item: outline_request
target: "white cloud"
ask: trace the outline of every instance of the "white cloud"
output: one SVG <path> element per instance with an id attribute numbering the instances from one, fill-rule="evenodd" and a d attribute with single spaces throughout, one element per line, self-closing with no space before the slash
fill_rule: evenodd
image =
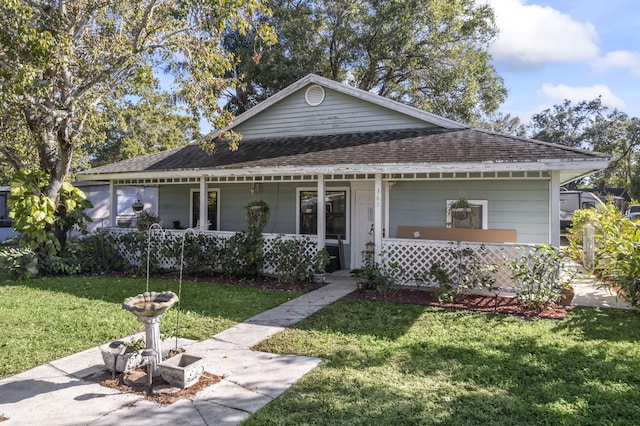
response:
<path id="1" fill-rule="evenodd" d="M 594 62 L 593 67 L 600 72 L 604 72 L 613 69 L 628 69 L 631 74 L 636 78 L 640 78 L 640 53 L 636 52 L 622 51 L 614 51 L 608 53 L 603 57 Z"/>
<path id="2" fill-rule="evenodd" d="M 542 86 L 542 92 L 549 100 L 552 104 L 558 104 L 562 102 L 566 99 L 574 103 L 585 101 L 589 101 L 601 96 L 603 104 L 611 108 L 616 108 L 620 110 L 625 109 L 625 104 L 623 100 L 612 93 L 606 85 L 598 85 L 582 87 L 578 86 L 569 86 L 562 84 L 554 85 L 547 83 Z"/>
<path id="3" fill-rule="evenodd" d="M 589 62 L 597 58 L 599 50 L 597 33 L 593 25 L 587 22 L 579 22 L 551 7 L 532 4 L 527 4 L 527 0 L 488 0 L 495 13 L 496 23 L 500 32 L 490 51 L 496 61 L 514 69 L 535 69 L 550 63 L 566 63 Z"/>

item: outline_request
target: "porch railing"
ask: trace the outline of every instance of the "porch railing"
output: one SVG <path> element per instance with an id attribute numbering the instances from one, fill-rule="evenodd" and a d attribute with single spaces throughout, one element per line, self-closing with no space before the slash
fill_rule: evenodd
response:
<path id="1" fill-rule="evenodd" d="M 160 268 L 170 270 L 177 270 L 180 266 L 180 251 L 168 253 L 160 248 L 164 246 L 180 247 L 186 231 L 169 229 L 152 229 L 150 243 L 151 250 L 155 265 Z M 302 246 L 307 256 L 312 257 L 315 253 L 317 245 L 317 237 L 313 236 L 293 234 L 280 234 L 266 233 L 262 235 L 264 241 L 263 252 L 266 257 L 272 251 L 276 238 L 307 240 L 311 243 Z M 216 249 L 222 250 L 226 241 L 232 238 L 237 233 L 232 231 L 195 231 L 194 234 L 208 239 L 207 244 L 213 245 Z M 141 266 L 146 262 L 148 245 L 144 244 L 144 253 L 139 249 L 131 249 L 123 245 L 119 246 L 120 253 L 129 263 L 135 266 Z M 136 228 L 108 228 L 108 232 L 114 235 L 120 235 L 137 232 Z M 268 275 L 273 275 L 277 273 L 275 265 L 265 261 L 263 265 L 263 274 Z M 213 270 L 223 270 L 222 265 L 216 265 L 213 258 Z"/>
<path id="2" fill-rule="evenodd" d="M 398 266 L 395 278 L 399 283 L 409 286 L 416 286 L 423 281 L 429 269 L 433 263 L 439 263 L 443 270 L 450 272 L 459 267 L 459 257 L 455 254 L 465 249 L 473 249 L 473 256 L 478 265 L 486 266 L 494 265 L 494 271 L 490 273 L 496 279 L 494 286 L 506 292 L 514 292 L 516 287 L 515 282 L 511 279 L 512 273 L 506 265 L 506 261 L 522 256 L 535 247 L 534 245 L 461 242 L 460 243 L 437 240 L 395 239 L 387 238 L 382 240 L 382 263 L 386 265 L 394 264 Z M 436 285 L 436 282 L 426 282 L 427 285 Z"/>

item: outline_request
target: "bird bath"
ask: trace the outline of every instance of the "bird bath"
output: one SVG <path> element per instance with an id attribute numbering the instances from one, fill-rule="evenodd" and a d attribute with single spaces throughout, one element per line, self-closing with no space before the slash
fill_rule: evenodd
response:
<path id="1" fill-rule="evenodd" d="M 156 376 L 160 375 L 158 366 L 162 360 L 162 355 L 160 335 L 160 321 L 164 315 L 165 311 L 178 302 L 178 296 L 174 293 L 169 291 L 160 293 L 152 292 L 147 292 L 125 299 L 122 307 L 136 316 L 139 321 L 145 324 L 145 349 L 154 349 L 155 359 L 152 368 L 152 375 Z"/>

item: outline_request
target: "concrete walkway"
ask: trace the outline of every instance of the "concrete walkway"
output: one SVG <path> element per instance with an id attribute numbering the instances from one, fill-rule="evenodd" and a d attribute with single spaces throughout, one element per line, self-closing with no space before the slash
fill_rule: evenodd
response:
<path id="1" fill-rule="evenodd" d="M 95 348 L 48 363 L 0 381 L 0 413 L 9 419 L 1 425 L 160 425 L 179 424 L 216 426 L 223 425 L 236 425 L 287 390 L 290 386 L 321 362 L 319 358 L 274 354 L 252 351 L 251 347 L 292 325 L 355 290 L 355 281 L 347 275 L 334 274 L 326 286 L 253 317 L 206 340 L 197 342 L 182 339 L 178 344 L 190 354 L 205 357 L 207 372 L 226 377 L 220 383 L 203 390 L 190 400 L 184 399 L 165 406 L 145 400 L 137 395 L 121 393 L 81 378 L 105 370 L 99 349 Z M 175 340 L 164 342 L 170 347 L 175 346 Z"/>
<path id="2" fill-rule="evenodd" d="M 191 399 L 186 399 L 164 406 L 145 400 L 138 395 L 124 394 L 81 378 L 105 370 L 99 349 L 95 348 L 45 364 L 22 373 L 0 380 L 0 413 L 9 419 L 1 425 L 151 425 L 186 424 L 200 426 L 236 425 L 276 398 L 322 361 L 318 358 L 274 354 L 252 351 L 251 347 L 292 325 L 356 289 L 355 281 L 346 272 L 332 274 L 328 285 L 253 317 L 206 340 L 198 342 L 182 339 L 178 343 L 187 353 L 204 357 L 206 361 L 206 372 L 226 377 L 220 383 L 203 390 Z M 628 304 L 616 299 L 615 294 L 598 287 L 595 279 L 584 273 L 574 279 L 575 296 L 573 305 L 619 308 L 631 308 Z M 172 338 L 166 345 L 172 348 L 176 343 Z"/>
<path id="3" fill-rule="evenodd" d="M 572 261 L 570 265 L 565 265 L 564 270 L 566 275 L 573 276 L 571 283 L 574 289 L 575 295 L 571 306 L 602 307 L 624 309 L 633 309 L 633 307 L 625 301 L 617 296 L 614 292 L 604 286 L 595 276 L 591 275 L 585 270 L 583 266 Z"/>

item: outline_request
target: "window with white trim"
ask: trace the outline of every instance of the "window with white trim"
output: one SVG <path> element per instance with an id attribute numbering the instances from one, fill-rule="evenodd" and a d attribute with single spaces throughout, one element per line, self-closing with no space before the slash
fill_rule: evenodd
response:
<path id="1" fill-rule="evenodd" d="M 208 230 L 218 230 L 218 214 L 219 208 L 218 204 L 219 196 L 219 191 L 217 190 L 208 190 L 207 206 L 208 220 Z M 191 227 L 199 227 L 200 219 L 200 190 L 191 190 Z"/>
<path id="2" fill-rule="evenodd" d="M 348 222 L 348 191 L 345 189 L 335 189 L 325 190 L 325 201 L 324 206 L 326 214 L 326 220 L 325 235 L 328 240 L 346 239 Z M 299 188 L 297 201 L 298 209 L 298 214 L 297 221 L 299 234 L 317 235 L 317 217 L 318 199 L 317 190 Z"/>
<path id="3" fill-rule="evenodd" d="M 446 200 L 446 224 L 448 228 L 484 229 L 488 229 L 488 200 L 467 200 L 469 204 L 469 209 L 461 209 L 451 208 L 452 204 L 459 200 Z"/>

